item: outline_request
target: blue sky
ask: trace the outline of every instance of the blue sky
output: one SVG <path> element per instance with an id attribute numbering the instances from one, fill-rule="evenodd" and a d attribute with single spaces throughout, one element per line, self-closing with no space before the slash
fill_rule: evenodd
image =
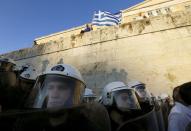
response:
<path id="1" fill-rule="evenodd" d="M 120 10 L 125 9 L 144 0 L 0 0 L 0 54 L 23 48 L 32 47 L 32 43 L 34 39 L 42 36 L 61 31 L 84 24 L 90 22 L 93 16 L 93 12 L 98 10 L 109 11 L 115 13 Z"/>

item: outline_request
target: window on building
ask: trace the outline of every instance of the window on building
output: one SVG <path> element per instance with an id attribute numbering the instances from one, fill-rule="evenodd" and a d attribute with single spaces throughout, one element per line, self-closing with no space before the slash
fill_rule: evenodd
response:
<path id="1" fill-rule="evenodd" d="M 171 12 L 170 8 L 165 8 L 166 13 L 170 13 Z"/>
<path id="2" fill-rule="evenodd" d="M 148 14 L 148 16 L 153 16 L 153 12 L 151 11 L 149 11 Z"/>
<path id="3" fill-rule="evenodd" d="M 161 9 L 157 9 L 156 12 L 159 16 L 160 15 L 162 14 Z"/>

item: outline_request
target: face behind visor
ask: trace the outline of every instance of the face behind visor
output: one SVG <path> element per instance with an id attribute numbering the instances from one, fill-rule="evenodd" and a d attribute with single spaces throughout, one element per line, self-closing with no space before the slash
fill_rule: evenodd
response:
<path id="1" fill-rule="evenodd" d="M 95 102 L 96 98 L 97 98 L 95 94 L 94 94 L 92 89 L 86 88 L 83 96 L 83 103 L 90 103 Z"/>
<path id="2" fill-rule="evenodd" d="M 137 87 L 136 85 L 135 90 L 140 98 L 141 103 L 142 102 L 147 101 L 151 101 L 151 98 L 149 94 L 145 88 L 145 86 L 144 85 L 140 85 L 138 86 Z"/>
<path id="3" fill-rule="evenodd" d="M 118 82 L 114 82 L 107 84 L 103 90 L 102 99 L 104 105 L 106 106 L 115 107 L 122 111 L 126 111 L 139 110 L 141 109 L 135 92 L 134 89 L 130 88 L 123 83 L 116 81 Z"/>
<path id="4" fill-rule="evenodd" d="M 113 96 L 113 101 L 115 102 L 113 102 L 117 107 L 119 110 L 124 111 L 136 110 L 140 110 L 141 109 L 137 98 L 135 94 L 134 90 L 130 89 L 121 89 L 119 90 L 114 91 L 110 94 Z"/>
<path id="5" fill-rule="evenodd" d="M 30 97 L 29 102 L 30 104 L 28 104 L 34 108 L 44 108 L 55 109 L 66 108 L 74 106 L 80 104 L 82 101 L 82 96 L 84 91 L 85 85 L 80 81 L 79 80 L 64 76 L 60 75 L 56 75 L 51 74 L 47 75 L 43 75 L 38 78 Z"/>
<path id="6" fill-rule="evenodd" d="M 142 98 L 147 97 L 147 93 L 144 86 L 140 85 L 141 86 L 136 86 L 135 89 L 140 97 Z"/>

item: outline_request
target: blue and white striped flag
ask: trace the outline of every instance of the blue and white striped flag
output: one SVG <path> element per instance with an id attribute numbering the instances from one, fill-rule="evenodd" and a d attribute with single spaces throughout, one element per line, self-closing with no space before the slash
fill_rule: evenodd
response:
<path id="1" fill-rule="evenodd" d="M 109 26 L 118 25 L 121 21 L 121 12 L 113 14 L 109 12 L 103 11 L 105 12 L 101 11 L 98 11 L 100 12 L 95 12 L 93 17 L 92 24 L 92 25 L 103 26 Z"/>

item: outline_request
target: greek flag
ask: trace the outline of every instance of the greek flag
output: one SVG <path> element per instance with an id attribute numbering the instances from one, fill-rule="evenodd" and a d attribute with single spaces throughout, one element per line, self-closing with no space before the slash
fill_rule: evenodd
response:
<path id="1" fill-rule="evenodd" d="M 97 11 L 99 12 L 95 12 L 93 17 L 92 24 L 92 25 L 103 26 L 109 26 L 118 25 L 121 21 L 121 12 L 113 14 L 109 12 L 103 11 L 105 12 L 101 11 Z"/>

